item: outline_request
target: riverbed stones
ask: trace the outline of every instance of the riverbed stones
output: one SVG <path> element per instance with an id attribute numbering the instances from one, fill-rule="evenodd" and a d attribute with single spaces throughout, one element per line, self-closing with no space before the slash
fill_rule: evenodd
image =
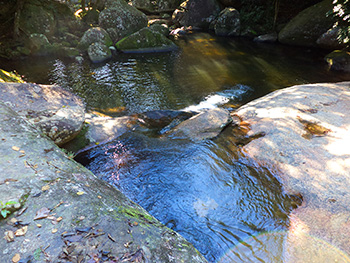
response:
<path id="1" fill-rule="evenodd" d="M 203 263 L 207 262 L 189 242 L 172 230 L 162 225 L 142 208 L 131 201 L 115 188 L 100 180 L 84 167 L 71 160 L 50 140 L 46 137 L 42 137 L 38 131 L 22 117 L 0 102 L 0 180 L 12 179 L 5 185 L 14 190 L 16 188 L 27 189 L 26 201 L 23 205 L 26 209 L 15 215 L 11 215 L 5 220 L 0 220 L 0 234 L 15 232 L 19 235 L 9 235 L 11 239 L 0 238 L 0 245 L 2 249 L 1 258 L 2 262 L 11 262 L 17 253 L 24 262 L 30 262 L 34 257 L 37 262 L 45 262 L 48 257 L 53 262 L 73 261 L 79 258 L 83 262 L 88 262 L 93 257 L 99 260 L 108 256 L 108 260 L 117 261 L 121 259 L 130 259 L 125 261 L 154 262 L 164 263 L 171 262 L 184 262 Z M 15 216 L 23 225 L 11 223 Z M 40 248 L 45 249 L 45 253 L 37 253 Z"/>
<path id="2" fill-rule="evenodd" d="M 317 46 L 316 42 L 319 37 L 326 32 L 332 27 L 334 23 L 334 19 L 329 15 L 326 14 L 331 11 L 333 7 L 332 4 L 332 0 L 325 0 L 302 11 L 295 17 L 280 31 L 278 36 L 279 42 L 284 44 L 304 46 Z"/>
<path id="3" fill-rule="evenodd" d="M 182 122 L 178 125 L 172 130 L 166 134 L 168 137 L 178 139 L 189 139 L 195 141 L 199 141 L 207 139 L 211 139 L 219 135 L 222 130 L 232 121 L 229 111 L 219 108 L 215 108 L 200 113 Z"/>
<path id="4" fill-rule="evenodd" d="M 121 51 L 127 53 L 140 53 L 161 52 L 172 51 L 177 49 L 177 47 L 171 40 L 167 38 L 163 35 L 148 28 L 144 28 L 139 31 L 121 40 L 116 44 L 116 48 Z"/>
<path id="5" fill-rule="evenodd" d="M 284 251 L 288 251 L 289 262 L 327 262 L 331 261 L 348 262 L 346 254 L 350 255 L 350 242 L 347 234 L 350 230 L 350 142 L 349 138 L 350 128 L 350 82 L 332 83 L 301 85 L 279 90 L 245 105 L 238 109 L 234 114 L 240 118 L 249 129 L 247 136 L 252 136 L 263 132 L 265 136 L 254 139 L 242 148 L 242 153 L 256 164 L 266 167 L 280 179 L 286 191 L 291 194 L 301 195 L 303 200 L 302 205 L 291 212 L 289 230 L 286 235 L 284 246 Z"/>
<path id="6" fill-rule="evenodd" d="M 29 83 L 0 83 L 0 100 L 26 119 L 57 144 L 61 145 L 75 137 L 82 128 L 85 117 L 85 107 L 82 101 L 79 97 L 64 89 L 58 86 L 52 85 L 41 85 Z"/>

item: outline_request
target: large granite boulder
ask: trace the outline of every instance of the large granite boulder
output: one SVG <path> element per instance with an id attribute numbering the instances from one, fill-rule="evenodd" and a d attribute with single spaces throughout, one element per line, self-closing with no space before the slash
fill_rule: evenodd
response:
<path id="1" fill-rule="evenodd" d="M 2 262 L 85 262 L 126 262 L 156 262 L 160 263 L 177 262 L 184 262 L 203 263 L 207 262 L 189 242 L 172 230 L 162 225 L 142 208 L 128 199 L 119 191 L 98 178 L 81 165 L 71 160 L 49 139 L 41 136 L 36 129 L 23 118 L 0 102 L 0 136 L 1 140 L 0 155 L 0 168 L 1 192 L 0 197 L 5 201 L 9 200 L 24 199 L 21 204 L 24 208 L 14 215 L 7 215 L 6 219 L 0 220 L 0 231 L 3 236 L 0 240 Z"/>
<path id="2" fill-rule="evenodd" d="M 239 36 L 240 34 L 240 15 L 238 11 L 234 8 L 228 8 L 228 7 L 223 10 L 220 13 L 217 19 L 213 22 L 214 24 L 212 27 L 216 35 L 221 36 Z"/>
<path id="3" fill-rule="evenodd" d="M 144 28 L 139 31 L 121 40 L 116 44 L 116 48 L 126 53 L 139 53 L 158 52 L 162 52 L 176 50 L 177 46 L 169 39 L 163 35 L 157 32 L 155 32 L 148 28 Z"/>
<path id="4" fill-rule="evenodd" d="M 200 113 L 182 122 L 173 129 L 166 134 L 168 137 L 178 139 L 189 139 L 194 141 L 198 141 L 207 139 L 211 139 L 219 135 L 222 130 L 230 123 L 233 121 L 228 110 L 218 108 L 214 108 Z"/>
<path id="5" fill-rule="evenodd" d="M 307 46 L 317 46 L 316 42 L 318 38 L 332 27 L 334 23 L 334 19 L 330 16 L 326 14 L 333 9 L 333 5 L 332 4 L 332 0 L 325 0 L 302 11 L 295 17 L 280 31 L 278 36 L 279 42 L 286 44 L 294 45 Z"/>
<path id="6" fill-rule="evenodd" d="M 108 47 L 113 45 L 113 43 L 107 31 L 100 27 L 92 27 L 85 32 L 80 41 L 78 47 L 83 50 L 87 50 L 90 45 L 94 43 L 99 42 L 103 43 L 104 45 Z"/>
<path id="7" fill-rule="evenodd" d="M 26 119 L 57 144 L 61 145 L 75 137 L 82 128 L 85 117 L 85 107 L 81 99 L 77 96 L 57 86 L 51 85 L 40 85 L 29 83 L 0 83 L 0 100 Z"/>
<path id="8" fill-rule="evenodd" d="M 348 234 L 350 230 L 350 142 L 349 138 L 350 126 L 350 81 L 341 83 L 329 83 L 306 85 L 299 85 L 276 91 L 243 106 L 233 113 L 241 119 L 241 123 L 248 131 L 247 135 L 266 134 L 251 141 L 242 148 L 242 153 L 256 165 L 263 165 L 281 181 L 285 190 L 290 194 L 299 195 L 303 200 L 302 205 L 291 211 L 289 218 L 290 222 L 288 231 L 284 234 L 283 251 L 288 251 L 288 262 L 347 262 L 350 251 Z"/>
<path id="9" fill-rule="evenodd" d="M 147 16 L 135 8 L 129 5 L 123 0 L 109 1 L 106 6 L 110 7 L 100 12 L 99 19 L 99 24 L 102 28 L 106 29 L 113 41 L 116 42 L 129 35 L 137 31 L 146 26 L 148 21 Z"/>
<path id="10" fill-rule="evenodd" d="M 221 10 L 219 5 L 216 0 L 187 0 L 181 4 L 180 8 L 174 11 L 173 15 L 173 19 L 175 23 L 177 23 L 182 26 L 186 26 L 205 27 L 209 26 L 206 19 L 212 16 L 217 16 Z"/>

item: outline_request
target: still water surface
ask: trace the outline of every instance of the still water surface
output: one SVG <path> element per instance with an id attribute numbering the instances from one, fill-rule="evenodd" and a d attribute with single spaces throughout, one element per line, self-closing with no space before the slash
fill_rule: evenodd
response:
<path id="1" fill-rule="evenodd" d="M 295 205 L 295 199 L 285 194 L 278 180 L 265 169 L 256 165 L 242 156 L 235 145 L 234 131 L 230 128 L 217 138 L 197 143 L 186 140 L 175 140 L 160 136 L 147 136 L 141 133 L 130 132 L 85 154 L 80 160 L 98 176 L 113 184 L 130 198 L 138 203 L 163 223 L 186 237 L 211 262 L 284 262 L 286 256 L 283 246 L 285 236 L 282 232 L 288 229 L 288 215 Z M 56 83 L 71 90 L 84 98 L 88 107 L 113 116 L 145 112 L 151 110 L 180 109 L 200 109 L 221 106 L 231 110 L 251 100 L 278 89 L 296 84 L 350 80 L 350 75 L 329 71 L 322 58 L 327 52 L 270 44 L 261 44 L 242 39 L 226 39 L 214 38 L 208 34 L 195 34 L 177 41 L 182 50 L 172 53 L 125 55 L 121 54 L 112 61 L 102 65 L 92 65 L 86 62 L 44 59 L 21 61 L 3 68 L 10 70 L 14 68 L 29 81 L 40 83 Z"/>

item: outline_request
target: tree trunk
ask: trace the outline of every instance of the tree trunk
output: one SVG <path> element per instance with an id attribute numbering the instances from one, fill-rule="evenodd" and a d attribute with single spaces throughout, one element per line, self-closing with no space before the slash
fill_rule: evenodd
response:
<path id="1" fill-rule="evenodd" d="M 13 37 L 16 41 L 17 40 L 20 38 L 20 28 L 19 24 L 20 22 L 21 12 L 23 8 L 25 0 L 17 0 L 17 4 L 15 14 L 14 22 Z"/>

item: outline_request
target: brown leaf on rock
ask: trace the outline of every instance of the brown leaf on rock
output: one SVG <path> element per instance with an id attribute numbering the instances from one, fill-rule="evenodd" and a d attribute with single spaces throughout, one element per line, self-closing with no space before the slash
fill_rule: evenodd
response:
<path id="1" fill-rule="evenodd" d="M 7 231 L 6 230 L 5 235 L 4 237 L 7 242 L 11 242 L 14 241 L 14 235 L 13 231 L 9 231 L 11 230 Z"/>
<path id="2" fill-rule="evenodd" d="M 17 255 L 16 253 L 12 259 L 12 262 L 15 263 L 19 262 L 21 258 L 20 256 L 21 255 L 17 253 Z"/>
<path id="3" fill-rule="evenodd" d="M 35 220 L 37 220 L 47 218 L 50 212 L 50 210 L 48 208 L 44 207 L 38 210 L 34 219 Z"/>
<path id="4" fill-rule="evenodd" d="M 46 191 L 50 189 L 50 185 L 46 185 L 41 188 L 42 191 Z"/>
<path id="5" fill-rule="evenodd" d="M 15 233 L 14 233 L 16 237 L 20 236 L 24 236 L 26 233 L 28 229 L 28 226 L 25 226 L 15 231 Z"/>
<path id="6" fill-rule="evenodd" d="M 19 151 L 21 149 L 17 146 L 12 146 L 12 150 L 17 151 Z"/>

